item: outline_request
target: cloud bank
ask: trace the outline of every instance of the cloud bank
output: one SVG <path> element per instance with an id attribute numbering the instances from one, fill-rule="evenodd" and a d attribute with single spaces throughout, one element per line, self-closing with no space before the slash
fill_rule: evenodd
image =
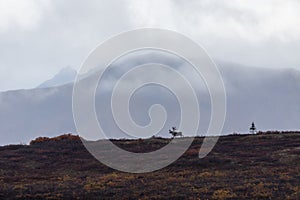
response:
<path id="1" fill-rule="evenodd" d="M 145 27 L 154 27 L 171 29 L 186 34 L 204 46 L 212 57 L 222 60 L 235 62 L 248 65 L 278 68 L 291 67 L 300 69 L 300 58 L 298 54 L 300 50 L 300 2 L 296 0 L 285 1 L 281 0 L 255 0 L 249 1 L 235 0 L 229 1 L 221 0 L 192 0 L 187 2 L 182 0 L 149 1 L 143 0 L 136 1 L 132 0 L 104 0 L 100 1 L 92 0 L 85 1 L 31 0 L 22 2 L 14 0 L 8 1 L 0 0 L 0 91 L 22 88 L 31 88 L 51 77 L 62 68 L 68 66 L 78 68 L 92 49 L 111 36 L 130 29 Z"/>

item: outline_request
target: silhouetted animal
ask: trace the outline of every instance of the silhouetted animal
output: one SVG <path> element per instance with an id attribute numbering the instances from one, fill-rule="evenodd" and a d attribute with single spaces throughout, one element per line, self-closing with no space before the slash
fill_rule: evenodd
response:
<path id="1" fill-rule="evenodd" d="M 177 131 L 176 128 L 177 127 L 172 127 L 172 130 L 169 129 L 169 133 L 172 134 L 173 137 L 179 136 L 183 136 L 182 132 Z"/>

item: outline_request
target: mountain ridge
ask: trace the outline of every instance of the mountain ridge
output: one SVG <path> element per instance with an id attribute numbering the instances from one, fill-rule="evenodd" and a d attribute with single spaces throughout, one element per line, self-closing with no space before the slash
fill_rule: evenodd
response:
<path id="1" fill-rule="evenodd" d="M 223 134 L 227 134 L 235 132 L 243 132 L 247 133 L 251 122 L 255 121 L 259 130 L 300 130 L 300 108 L 298 105 L 300 101 L 300 76 L 292 70 L 288 69 L 284 70 L 274 70 L 267 68 L 263 69 L 257 68 L 246 68 L 232 65 L 233 64 L 219 64 L 221 73 L 223 77 L 227 94 L 227 114 Z M 72 95 L 73 83 L 69 83 L 55 87 L 8 91 L 0 93 L 0 120 L 2 125 L 0 128 L 0 143 L 4 144 L 25 142 L 29 142 L 31 139 L 40 135 L 51 136 L 58 135 L 65 132 L 76 132 L 72 111 Z M 167 107 L 171 118 L 161 132 L 162 136 L 168 135 L 168 129 L 172 126 L 177 123 L 177 111 L 175 108 L 177 104 L 169 98 L 165 98 L 161 99 L 160 96 L 167 97 L 164 91 L 152 92 L 152 89 L 147 89 L 139 99 L 142 103 L 133 113 L 133 119 L 138 120 L 142 124 L 147 124 L 149 119 L 147 115 L 140 115 L 137 111 L 144 113 L 147 106 L 162 100 Z M 112 138 L 121 138 L 125 136 L 113 123 L 113 119 L 109 113 L 105 110 L 107 106 L 103 102 L 108 98 L 110 94 L 105 92 L 96 95 L 96 108 L 97 114 L 101 113 L 100 117 L 105 117 L 99 120 L 106 120 L 104 126 Z M 209 96 L 201 93 L 202 102 L 201 116 L 204 122 L 208 122 L 210 114 L 209 105 Z M 205 127 L 201 125 L 199 130 L 199 134 L 205 133 Z"/>
<path id="2" fill-rule="evenodd" d="M 55 87 L 63 85 L 70 83 L 73 83 L 77 75 L 77 71 L 71 67 L 69 66 L 62 69 L 55 75 L 50 79 L 38 85 L 36 88 L 44 88 Z"/>

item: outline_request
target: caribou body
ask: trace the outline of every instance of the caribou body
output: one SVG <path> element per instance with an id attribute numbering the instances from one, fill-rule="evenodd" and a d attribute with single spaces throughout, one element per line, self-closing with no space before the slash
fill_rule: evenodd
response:
<path id="1" fill-rule="evenodd" d="M 173 137 L 179 136 L 183 136 L 182 132 L 180 132 L 175 128 L 177 127 L 172 127 L 172 130 L 169 129 L 169 133 L 172 134 Z"/>

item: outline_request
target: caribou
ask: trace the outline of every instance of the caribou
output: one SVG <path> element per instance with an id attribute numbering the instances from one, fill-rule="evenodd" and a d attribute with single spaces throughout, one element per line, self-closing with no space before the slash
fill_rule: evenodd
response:
<path id="1" fill-rule="evenodd" d="M 172 130 L 169 129 L 169 133 L 173 136 L 173 138 L 177 136 L 181 136 L 182 137 L 183 136 L 182 132 L 180 132 L 175 128 L 177 127 L 172 127 Z"/>

